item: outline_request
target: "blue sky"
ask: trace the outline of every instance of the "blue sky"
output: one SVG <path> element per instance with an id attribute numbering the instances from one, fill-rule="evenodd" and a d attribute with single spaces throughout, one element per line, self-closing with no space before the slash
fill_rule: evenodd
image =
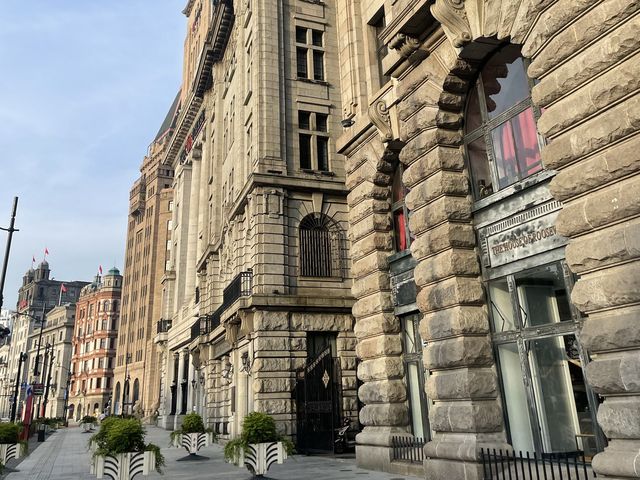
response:
<path id="1" fill-rule="evenodd" d="M 53 277 L 62 280 L 90 280 L 100 264 L 106 270 L 114 265 L 123 268 L 129 188 L 138 175 L 141 162 L 149 144 L 154 137 L 180 85 L 182 54 L 186 18 L 180 13 L 186 0 L 1 0 L 0 5 L 0 181 L 0 226 L 7 227 L 13 196 L 20 196 L 16 227 L 20 229 L 14 236 L 4 295 L 4 307 L 14 309 L 23 273 L 30 267 L 32 255 L 40 262 L 47 246 Z M 0 231 L 0 265 L 7 235 Z"/>

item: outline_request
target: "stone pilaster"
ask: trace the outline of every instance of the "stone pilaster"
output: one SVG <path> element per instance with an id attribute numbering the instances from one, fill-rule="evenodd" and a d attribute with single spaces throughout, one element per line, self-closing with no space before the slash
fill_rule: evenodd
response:
<path id="1" fill-rule="evenodd" d="M 640 70 L 639 5 L 632 1 L 601 1 L 581 16 L 567 29 L 561 18 L 582 13 L 578 5 L 560 2 L 547 10 L 525 44 L 524 53 L 533 57 L 528 74 L 541 80 L 532 93 L 534 101 L 545 110 L 538 125 L 540 132 L 550 140 L 542 152 L 544 164 L 558 172 L 551 184 L 551 193 L 565 205 L 557 220 L 558 232 L 570 238 L 565 257 L 572 271 L 579 276 L 572 293 L 572 302 L 587 316 L 580 338 L 593 359 L 587 368 L 587 379 L 596 392 L 605 398 L 598 412 L 598 421 L 609 442 L 605 450 L 593 458 L 593 466 L 598 475 L 620 478 L 637 478 L 640 470 L 640 321 L 640 98 Z"/>
<path id="2" fill-rule="evenodd" d="M 359 398 L 365 404 L 360 413 L 360 421 L 364 428 L 357 438 L 357 461 L 359 465 L 374 469 L 389 470 L 391 459 L 391 437 L 395 434 L 406 434 L 409 418 L 406 396 L 406 388 L 403 380 L 404 370 L 399 320 L 395 317 L 390 289 L 388 258 L 393 252 L 392 221 L 390 210 L 390 184 L 394 166 L 383 159 L 385 149 L 377 137 L 348 156 L 347 174 L 349 213 L 353 284 L 352 293 L 357 300 L 353 308 L 353 314 L 356 320 L 354 331 L 357 341 L 356 353 L 360 360 L 357 375 L 363 383 L 358 392 Z"/>

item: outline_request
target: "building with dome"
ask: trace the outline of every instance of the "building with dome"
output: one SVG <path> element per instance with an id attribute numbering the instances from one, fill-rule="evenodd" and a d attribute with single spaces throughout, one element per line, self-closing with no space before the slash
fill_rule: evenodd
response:
<path id="1" fill-rule="evenodd" d="M 104 276 L 96 275 L 92 283 L 83 287 L 76 305 L 76 318 L 73 337 L 73 355 L 71 359 L 71 376 L 69 402 L 67 414 L 69 418 L 80 419 L 86 415 L 97 415 L 110 409 L 117 402 L 113 395 L 113 370 L 115 366 L 116 342 L 120 315 L 123 277 L 117 268 L 111 268 Z"/>

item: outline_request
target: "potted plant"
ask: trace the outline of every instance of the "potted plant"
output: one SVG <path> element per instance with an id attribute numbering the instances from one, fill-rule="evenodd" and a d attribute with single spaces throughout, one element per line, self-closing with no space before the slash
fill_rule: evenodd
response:
<path id="1" fill-rule="evenodd" d="M 197 451 L 209 445 L 215 441 L 215 435 L 212 429 L 205 427 L 202 418 L 199 414 L 193 412 L 186 415 L 183 419 L 181 428 L 170 433 L 172 445 L 178 448 L 184 447 L 190 455 L 196 455 Z"/>
<path id="2" fill-rule="evenodd" d="M 17 459 L 27 453 L 27 443 L 19 439 L 22 428 L 21 425 L 14 423 L 0 423 L 0 461 L 4 466 L 10 459 L 15 458 Z"/>
<path id="3" fill-rule="evenodd" d="M 92 431 L 97 425 L 97 418 L 94 416 L 89 415 L 85 415 L 82 419 L 80 423 L 81 428 L 83 429 L 83 433 L 86 433 Z"/>
<path id="4" fill-rule="evenodd" d="M 129 480 L 138 475 L 146 475 L 155 470 L 162 474 L 161 468 L 164 464 L 164 458 L 158 446 L 144 441 L 145 431 L 139 419 L 126 419 L 114 417 L 104 418 L 99 431 L 90 440 L 90 444 L 93 448 L 93 460 L 90 472 L 100 478 L 108 477 L 114 480 Z"/>
<path id="5" fill-rule="evenodd" d="M 282 464 L 287 457 L 293 452 L 293 445 L 291 441 L 277 432 L 274 419 L 265 413 L 253 412 L 244 417 L 241 435 L 225 444 L 224 455 L 226 460 L 239 466 L 244 465 L 254 476 L 262 477 L 274 463 Z"/>

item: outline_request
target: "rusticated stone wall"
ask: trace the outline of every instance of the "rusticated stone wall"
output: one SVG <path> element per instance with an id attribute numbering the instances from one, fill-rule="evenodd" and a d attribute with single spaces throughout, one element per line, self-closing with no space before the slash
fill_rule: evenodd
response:
<path id="1" fill-rule="evenodd" d="M 388 470 L 391 462 L 391 435 L 406 434 L 409 421 L 406 387 L 403 381 L 404 372 L 400 321 L 395 316 L 390 288 L 388 258 L 393 252 L 393 241 L 391 211 L 391 179 L 397 158 L 385 156 L 384 147 L 374 129 L 370 129 L 369 138 L 348 154 L 347 172 L 347 186 L 351 192 L 348 197 L 350 212 L 350 231 L 353 285 L 352 293 L 358 299 L 352 311 L 356 320 L 354 332 L 358 342 L 356 351 L 361 362 L 358 369 L 358 377 L 363 383 L 358 392 L 360 400 L 365 404 L 360 413 L 360 421 L 364 428 L 357 438 L 357 462 L 369 468 Z"/>
<path id="2" fill-rule="evenodd" d="M 411 249 L 418 262 L 415 272 L 419 306 L 424 315 L 421 331 L 428 344 L 424 353 L 426 366 L 433 372 L 426 389 L 436 402 L 430 411 L 431 425 L 436 434 L 425 450 L 429 458 L 425 463 L 427 478 L 478 478 L 481 474 L 477 461 L 479 448 L 504 441 L 504 434 L 486 312 L 475 252 L 467 181 L 461 147 L 461 131 L 466 93 L 482 60 L 498 43 L 509 41 L 523 46 L 523 54 L 531 60 L 529 75 L 539 81 L 533 91 L 533 101 L 545 110 L 537 127 L 549 144 L 541 151 L 545 168 L 558 171 L 550 190 L 565 205 L 557 220 L 557 231 L 570 239 L 566 252 L 569 267 L 579 276 L 571 300 L 587 317 L 580 337 L 594 359 L 587 368 L 588 381 L 605 399 L 597 417 L 610 445 L 592 461 L 597 474 L 615 477 L 637 477 L 640 470 L 640 324 L 640 175 L 640 145 L 639 48 L 640 6 L 631 0 L 531 2 L 507 1 L 486 3 L 437 0 L 432 11 L 443 24 L 447 39 L 434 45 L 427 59 L 400 78 L 398 88 L 401 137 L 406 144 L 399 158 L 408 167 L 403 179 L 410 190 L 406 204 L 413 212 L 410 225 L 417 238 Z"/>

